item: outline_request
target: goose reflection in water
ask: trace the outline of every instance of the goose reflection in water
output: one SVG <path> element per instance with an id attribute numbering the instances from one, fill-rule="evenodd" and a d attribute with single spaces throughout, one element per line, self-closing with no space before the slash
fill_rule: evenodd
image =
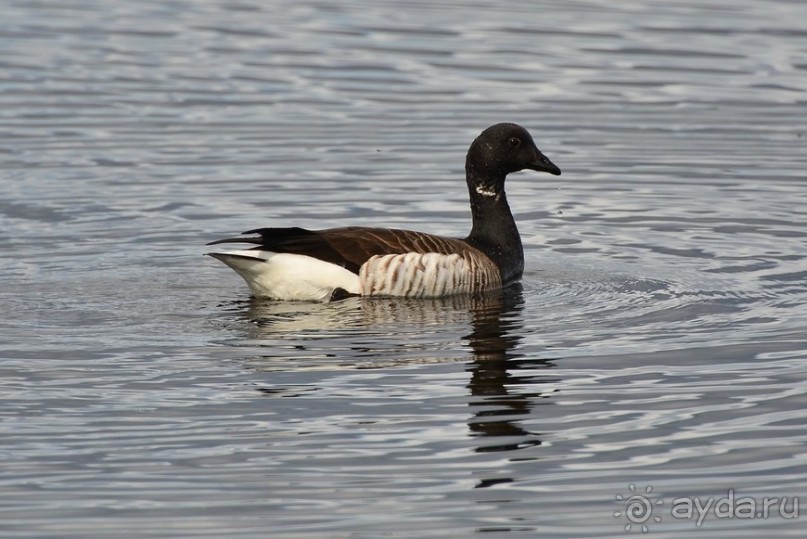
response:
<path id="1" fill-rule="evenodd" d="M 232 305 L 249 321 L 248 342 L 239 339 L 238 345 L 250 344 L 261 348 L 261 353 L 248 360 L 250 367 L 260 371 L 359 369 L 393 368 L 418 364 L 468 361 L 468 350 L 472 354 L 466 370 L 470 373 L 468 406 L 473 410 L 468 422 L 471 437 L 479 438 L 476 452 L 512 451 L 541 445 L 540 434 L 528 431 L 520 425 L 534 406 L 548 401 L 550 392 L 516 390 L 512 388 L 539 388 L 544 384 L 557 381 L 534 373 L 554 367 L 551 359 L 526 358 L 520 348 L 525 333 L 523 313 L 524 302 L 521 284 L 516 284 L 506 289 L 481 296 L 458 296 L 430 299 L 384 298 L 351 298 L 335 303 L 293 303 L 251 299 L 245 312 L 243 302 Z M 263 394 L 294 396 L 314 390 L 310 387 L 304 389 L 275 387 L 260 389 Z M 484 479 L 476 487 L 484 487 L 504 481 L 500 479 Z"/>
<path id="2" fill-rule="evenodd" d="M 499 443 L 480 445 L 477 452 L 508 451 L 541 444 L 540 434 L 529 432 L 519 425 L 519 419 L 529 416 L 531 408 L 549 396 L 539 391 L 511 393 L 510 388 L 514 386 L 530 386 L 551 381 L 542 376 L 540 380 L 528 375 L 519 375 L 518 371 L 528 369 L 546 369 L 554 366 L 550 359 L 528 359 L 518 350 L 523 337 L 523 298 L 521 284 L 505 289 L 501 294 L 472 310 L 471 331 L 467 339 L 473 351 L 473 359 L 469 368 L 471 376 L 468 386 L 471 394 L 469 405 L 473 408 L 480 408 L 469 422 L 470 429 L 476 435 L 488 438 L 508 439 Z"/>

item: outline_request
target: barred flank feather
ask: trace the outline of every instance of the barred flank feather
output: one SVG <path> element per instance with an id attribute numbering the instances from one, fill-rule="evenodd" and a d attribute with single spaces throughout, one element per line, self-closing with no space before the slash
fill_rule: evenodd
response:
<path id="1" fill-rule="evenodd" d="M 498 269 L 480 253 L 468 252 L 464 258 L 458 254 L 420 253 L 410 252 L 401 254 L 378 255 L 371 258 L 361 268 L 359 277 L 363 295 L 383 295 L 409 297 L 434 297 L 475 292 L 502 287 Z"/>

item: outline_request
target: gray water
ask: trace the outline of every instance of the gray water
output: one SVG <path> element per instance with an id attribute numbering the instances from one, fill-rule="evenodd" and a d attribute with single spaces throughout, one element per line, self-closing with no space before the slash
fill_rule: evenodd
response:
<path id="1" fill-rule="evenodd" d="M 208 537 L 244 538 L 621 537 L 649 532 L 654 537 L 802 537 L 807 511 L 807 206 L 805 133 L 807 74 L 807 3 L 786 0 L 457 2 L 163 1 L 18 1 L 4 2 L 0 24 L 0 415 L 0 535 L 5 538 Z M 507 191 L 525 243 L 527 269 L 521 286 L 482 300 L 351 300 L 325 305 L 252 302 L 240 277 L 204 254 L 206 241 L 260 226 L 328 227 L 349 224 L 404 227 L 461 237 L 470 221 L 463 175 L 464 154 L 474 135 L 498 121 L 516 121 L 530 129 L 542 150 L 564 170 L 560 178 L 528 172 L 510 176 Z M 681 509 L 711 500 L 715 505 L 701 520 Z M 761 512 L 773 497 L 788 503 Z"/>

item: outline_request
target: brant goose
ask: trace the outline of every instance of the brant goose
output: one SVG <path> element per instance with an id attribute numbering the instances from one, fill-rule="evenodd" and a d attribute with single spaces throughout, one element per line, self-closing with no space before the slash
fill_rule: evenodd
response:
<path id="1" fill-rule="evenodd" d="M 258 245 L 244 250 L 208 253 L 233 269 L 245 280 L 254 296 L 285 300 L 329 301 L 356 295 L 377 295 L 415 297 L 436 297 L 454 294 L 466 294 L 501 288 L 521 278 L 524 265 L 522 243 L 504 191 L 505 176 L 512 172 L 528 169 L 560 175 L 561 171 L 536 146 L 527 130 L 517 124 L 501 123 L 485 129 L 472 143 L 466 157 L 466 180 L 469 190 L 472 215 L 472 230 L 466 239 L 443 237 L 420 232 L 385 228 L 345 227 L 314 231 L 300 228 L 262 228 L 244 232 L 242 236 L 214 241 L 208 244 L 243 243 Z"/>

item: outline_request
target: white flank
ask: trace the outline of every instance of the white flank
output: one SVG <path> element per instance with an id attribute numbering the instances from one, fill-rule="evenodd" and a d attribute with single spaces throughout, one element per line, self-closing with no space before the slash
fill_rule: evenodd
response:
<path id="1" fill-rule="evenodd" d="M 220 260 L 238 273 L 246 282 L 254 296 L 285 300 L 320 301 L 328 301 L 336 288 L 340 288 L 352 294 L 357 294 L 361 292 L 359 277 L 343 267 L 304 255 L 247 249 L 248 250 L 207 253 Z"/>
<path id="2" fill-rule="evenodd" d="M 371 258 L 361 267 L 359 276 L 363 295 L 381 295 L 415 297 L 438 297 L 447 295 L 471 292 L 474 285 L 473 275 L 469 263 L 457 254 L 446 255 L 435 253 L 406 253 L 404 254 L 378 255 Z"/>

